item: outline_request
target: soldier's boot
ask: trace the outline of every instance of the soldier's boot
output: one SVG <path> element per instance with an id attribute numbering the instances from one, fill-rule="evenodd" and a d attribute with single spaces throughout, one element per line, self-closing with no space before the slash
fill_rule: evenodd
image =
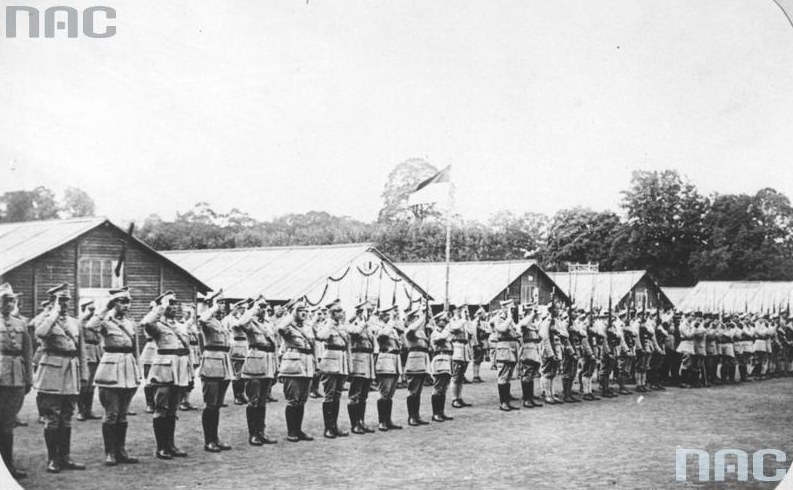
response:
<path id="1" fill-rule="evenodd" d="M 592 377 L 589 377 L 588 382 L 588 390 L 590 397 L 590 401 L 597 401 L 601 399 L 601 398 L 597 396 L 593 393 L 592 384 Z"/>
<path id="2" fill-rule="evenodd" d="M 323 402 L 322 406 L 322 410 L 324 423 L 324 437 L 331 439 L 337 438 L 334 428 L 333 413 L 333 402 Z"/>
<path id="3" fill-rule="evenodd" d="M 358 403 L 348 403 L 347 408 L 351 427 L 351 431 L 353 434 L 362 435 L 366 434 L 366 431 L 360 426 L 359 411 L 359 407 Z"/>
<path id="4" fill-rule="evenodd" d="M 392 419 L 393 399 L 388 399 L 390 400 L 385 400 L 386 418 L 386 423 L 389 430 L 401 430 L 402 426 L 394 424 Z"/>
<path id="5" fill-rule="evenodd" d="M 9 431 L 0 433 L 0 454 L 2 455 L 2 459 L 13 478 L 17 480 L 27 477 L 27 472 L 15 466 L 13 462 L 13 447 L 14 443 L 13 432 Z"/>
<path id="6" fill-rule="evenodd" d="M 259 416 L 258 409 L 254 407 L 248 406 L 246 409 L 246 419 L 249 437 L 248 441 L 251 446 L 261 446 L 265 443 L 261 439 L 259 433 Z"/>
<path id="7" fill-rule="evenodd" d="M 169 453 L 175 457 L 187 457 L 187 453 L 183 451 L 175 445 L 175 436 L 176 416 L 172 416 L 166 417 L 166 422 L 165 426 L 167 429 L 166 445 Z M 214 427 L 214 434 L 216 438 L 217 422 L 216 424 L 217 419 L 213 417 Z"/>
<path id="8" fill-rule="evenodd" d="M 537 408 L 543 406 L 543 404 L 538 402 L 538 400 L 542 400 L 542 398 L 534 395 L 535 391 L 535 382 L 533 378 L 528 382 L 528 389 L 529 401 L 533 407 Z"/>
<path id="9" fill-rule="evenodd" d="M 450 416 L 448 416 L 445 412 L 446 403 L 447 395 L 443 393 L 440 397 L 439 405 L 441 416 L 445 419 L 443 420 L 449 421 L 454 420 L 454 417 Z"/>
<path id="10" fill-rule="evenodd" d="M 76 402 L 77 413 L 75 419 L 80 422 L 88 420 L 85 414 L 85 393 L 82 389 L 77 396 L 77 404 Z"/>
<path id="11" fill-rule="evenodd" d="M 367 433 L 375 433 L 376 430 L 366 425 L 365 420 L 366 406 L 366 402 L 360 402 L 358 411 L 359 419 L 359 424 L 362 429 Z"/>
<path id="12" fill-rule="evenodd" d="M 107 466 L 117 466 L 117 446 L 115 424 L 103 423 L 102 426 L 102 433 L 105 451 L 105 459 L 104 464 Z"/>
<path id="13" fill-rule="evenodd" d="M 85 465 L 74 461 L 70 457 L 71 435 L 72 430 L 71 427 L 61 426 L 60 428 L 59 441 L 59 451 L 61 466 L 62 469 L 75 470 L 85 470 Z"/>
<path id="14" fill-rule="evenodd" d="M 97 420 L 103 418 L 96 415 L 92 412 L 92 409 L 95 391 L 93 387 L 86 391 L 85 395 L 84 406 L 84 414 L 87 420 Z"/>
<path id="15" fill-rule="evenodd" d="M 318 393 L 319 383 L 320 381 L 319 376 L 315 375 L 312 379 L 310 387 L 310 396 L 313 398 L 321 398 L 322 396 Z"/>
<path id="16" fill-rule="evenodd" d="M 48 460 L 46 471 L 50 473 L 59 473 L 61 470 L 61 466 L 59 452 L 60 447 L 59 440 L 60 433 L 58 428 L 45 428 L 44 433 L 45 443 L 47 448 Z"/>
<path id="17" fill-rule="evenodd" d="M 174 458 L 168 451 L 165 443 L 167 435 L 166 434 L 167 429 L 166 426 L 166 419 L 156 417 L 152 419 L 154 433 L 157 446 L 157 449 L 155 454 L 157 458 L 167 460 Z"/>
<path id="18" fill-rule="evenodd" d="M 247 404 L 247 400 L 244 395 L 244 380 L 232 380 L 232 387 L 234 398 L 234 404 L 239 405 L 243 405 Z"/>
<path id="19" fill-rule="evenodd" d="M 532 408 L 535 406 L 532 402 L 533 397 L 533 393 L 531 390 L 531 383 L 528 381 L 521 381 L 522 397 L 522 406 L 525 408 Z"/>
<path id="20" fill-rule="evenodd" d="M 218 407 L 214 412 L 214 439 L 215 443 L 220 449 L 224 451 L 233 449 L 230 445 L 223 443 L 219 438 L 219 432 L 220 410 Z"/>
<path id="21" fill-rule="evenodd" d="M 415 405 L 415 410 L 416 418 L 420 426 L 421 425 L 428 425 L 431 423 L 421 418 L 420 414 L 421 404 L 421 400 L 420 396 L 416 396 L 414 401 Z"/>
<path id="22" fill-rule="evenodd" d="M 277 444 L 278 440 L 267 437 L 265 432 L 266 424 L 266 405 L 257 408 L 258 414 L 258 421 L 259 419 L 258 428 L 259 437 L 266 445 L 273 444 Z"/>
<path id="23" fill-rule="evenodd" d="M 444 422 L 445 420 L 441 414 L 441 409 L 439 405 L 440 395 L 434 395 L 434 393 L 431 397 L 431 403 L 433 415 L 432 414 L 431 420 L 435 422 Z"/>
<path id="24" fill-rule="evenodd" d="M 219 452 L 222 450 L 216 445 L 215 438 L 216 429 L 214 421 L 214 414 L 217 409 L 205 408 L 202 412 L 202 427 L 204 435 L 204 442 L 205 440 L 204 450 L 208 452 Z M 248 420 L 249 431 L 250 429 L 250 420 Z"/>
<path id="25" fill-rule="evenodd" d="M 562 379 L 562 400 L 567 403 L 572 403 L 575 401 L 572 396 L 571 391 L 572 386 L 571 385 L 571 379 L 566 377 Z"/>
<path id="26" fill-rule="evenodd" d="M 306 433 L 302 429 L 302 424 L 304 416 L 305 405 L 301 405 L 297 407 L 296 416 L 296 426 L 298 439 L 301 441 L 312 441 L 315 439 Z"/>
<path id="27" fill-rule="evenodd" d="M 345 437 L 349 436 L 349 432 L 345 430 L 338 429 L 338 418 L 340 409 L 340 405 L 341 401 L 337 398 L 333 403 L 333 418 L 332 416 L 333 424 L 333 428 L 335 433 L 337 437 Z"/>
<path id="28" fill-rule="evenodd" d="M 386 433 L 389 429 L 387 422 L 387 400 L 382 399 L 378 399 L 377 403 L 378 417 L 378 423 L 379 421 L 378 430 Z"/>
<path id="29" fill-rule="evenodd" d="M 155 409 L 154 408 L 154 388 L 147 385 L 144 389 L 144 395 L 146 403 L 146 410 L 145 408 L 146 413 L 154 413 Z"/>
<path id="30" fill-rule="evenodd" d="M 413 402 L 413 396 L 409 394 L 406 398 L 406 404 L 408 415 L 408 426 L 416 426 L 420 425 L 416 419 L 416 415 L 414 409 L 415 404 Z"/>
<path id="31" fill-rule="evenodd" d="M 509 404 L 508 395 L 505 393 L 508 388 L 506 384 L 497 384 L 499 396 L 499 409 L 502 411 L 510 411 L 514 408 Z"/>
<path id="32" fill-rule="evenodd" d="M 298 442 L 299 438 L 297 434 L 296 423 L 296 406 L 287 405 L 285 408 L 285 416 L 287 428 L 287 440 L 291 442 Z"/>
<path id="33" fill-rule="evenodd" d="M 134 464 L 138 463 L 138 458 L 130 457 L 126 450 L 126 440 L 128 429 L 128 423 L 126 422 L 120 422 L 115 425 L 116 435 L 116 459 L 118 463 L 127 464 Z"/>

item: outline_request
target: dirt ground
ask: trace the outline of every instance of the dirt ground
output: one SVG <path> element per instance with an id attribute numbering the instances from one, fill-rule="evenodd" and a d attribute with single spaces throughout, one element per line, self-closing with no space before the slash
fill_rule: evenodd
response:
<path id="1" fill-rule="evenodd" d="M 285 442 L 284 402 L 280 384 L 274 392 L 279 401 L 268 406 L 267 433 L 280 439 L 276 446 L 252 447 L 247 444 L 245 407 L 231 405 L 221 411 L 221 439 L 233 446 L 233 450 L 217 454 L 204 452 L 199 411 L 179 412 L 176 443 L 190 454 L 186 459 L 163 461 L 155 459 L 151 417 L 144 413 L 142 389 L 132 403 L 138 415 L 130 418 L 129 453 L 142 459 L 140 464 L 104 468 L 100 421 L 74 422 L 72 457 L 88 465 L 87 471 L 66 471 L 54 476 L 45 472 L 46 455 L 41 426 L 36 421 L 34 392 L 26 398 L 20 417 L 30 425 L 16 429 L 16 462 L 31 473 L 22 483 L 28 489 L 187 488 L 249 488 L 273 485 L 280 488 L 335 487 L 426 488 L 448 486 L 463 488 L 568 488 L 591 487 L 634 488 L 667 488 L 682 485 L 675 480 L 675 448 L 704 448 L 712 454 L 723 448 L 742 449 L 751 456 L 758 449 L 771 448 L 786 452 L 787 463 L 766 462 L 766 474 L 789 466 L 793 457 L 793 378 L 746 383 L 739 386 L 688 390 L 678 389 L 620 398 L 505 413 L 498 410 L 495 374 L 484 365 L 482 371 L 486 383 L 465 385 L 465 397 L 475 407 L 446 410 L 455 420 L 416 428 L 406 426 L 405 390 L 397 390 L 393 420 L 405 426 L 404 430 L 331 440 L 322 438 L 321 400 L 309 399 L 304 428 L 316 437 L 315 442 Z M 727 487 L 774 488 L 777 484 L 754 481 L 750 470 L 748 482 L 737 482 L 734 474 L 727 474 Z M 367 422 L 376 423 L 376 392 L 371 393 L 367 410 Z M 688 486 L 709 486 L 697 482 L 694 459 L 689 462 Z M 428 387 L 422 396 L 422 416 L 431 416 Z M 200 389 L 193 394 L 192 403 L 201 406 Z M 345 409 L 339 426 L 349 427 Z M 102 414 L 97 400 L 93 411 Z"/>

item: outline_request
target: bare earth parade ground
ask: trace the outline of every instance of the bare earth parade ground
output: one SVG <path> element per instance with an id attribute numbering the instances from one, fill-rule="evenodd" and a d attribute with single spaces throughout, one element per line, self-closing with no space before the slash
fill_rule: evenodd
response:
<path id="1" fill-rule="evenodd" d="M 17 464 L 30 471 L 30 477 L 22 482 L 25 488 L 57 489 L 158 488 L 304 488 L 309 487 L 454 488 L 667 488 L 685 486 L 712 488 L 775 488 L 779 482 L 755 481 L 749 468 L 749 482 L 738 481 L 735 473 L 727 473 L 725 483 L 698 482 L 695 458 L 689 458 L 687 483 L 678 483 L 675 478 L 675 451 L 677 447 L 706 449 L 712 456 L 722 448 L 744 449 L 750 458 L 757 449 L 779 449 L 787 454 L 787 463 L 774 463 L 773 458 L 766 458 L 765 475 L 773 475 L 776 469 L 789 467 L 793 451 L 793 379 L 787 378 L 701 389 L 677 389 L 581 403 L 504 413 L 499 411 L 494 374 L 484 363 L 482 373 L 486 383 L 465 385 L 464 395 L 475 407 L 446 410 L 456 420 L 422 427 L 407 427 L 404 402 L 405 390 L 396 391 L 393 420 L 405 429 L 333 440 L 323 439 L 320 400 L 308 400 L 305 427 L 317 439 L 313 442 L 290 443 L 285 440 L 284 403 L 280 383 L 273 392 L 279 402 L 268 405 L 267 434 L 280 440 L 274 446 L 252 447 L 247 444 L 244 406 L 235 406 L 229 393 L 230 406 L 221 412 L 220 438 L 234 447 L 231 451 L 215 454 L 204 452 L 199 411 L 179 412 L 175 443 L 190 454 L 188 458 L 168 461 L 155 460 L 151 416 L 144 412 L 142 392 L 137 394 L 132 406 L 139 414 L 130 418 L 129 453 L 142 459 L 139 464 L 104 468 L 100 421 L 74 422 L 72 456 L 88 466 L 87 471 L 65 471 L 56 475 L 45 473 L 46 456 L 41 425 L 36 423 L 35 398 L 29 395 L 19 416 L 31 425 L 15 430 Z M 376 393 L 370 393 L 366 422 L 376 424 Z M 430 414 L 429 393 L 425 388 L 422 398 L 422 414 L 427 420 Z M 200 405 L 200 385 L 191 400 Z M 340 427 L 348 428 L 348 420 L 340 415 Z"/>

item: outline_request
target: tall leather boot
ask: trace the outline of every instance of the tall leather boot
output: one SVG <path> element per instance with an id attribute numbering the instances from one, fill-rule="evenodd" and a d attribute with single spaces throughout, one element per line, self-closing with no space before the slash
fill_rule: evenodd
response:
<path id="1" fill-rule="evenodd" d="M 445 422 L 440 412 L 439 403 L 439 395 L 434 395 L 434 393 L 431 397 L 432 416 L 431 419 L 434 422 Z"/>
<path id="2" fill-rule="evenodd" d="M 418 395 L 414 398 L 415 410 L 415 416 L 417 421 L 419 425 L 428 425 L 431 423 L 430 422 L 423 420 L 420 416 L 421 400 L 420 395 Z"/>
<path id="3" fill-rule="evenodd" d="M 349 436 L 349 432 L 345 430 L 338 429 L 338 419 L 341 401 L 337 398 L 333 403 L 333 425 L 334 431 L 337 437 L 345 437 Z"/>
<path id="4" fill-rule="evenodd" d="M 439 410 L 442 418 L 446 421 L 450 421 L 454 419 L 454 418 L 445 414 L 445 410 L 447 394 L 443 394 L 439 396 Z"/>
<path id="5" fill-rule="evenodd" d="M 160 459 L 170 460 L 174 457 L 169 453 L 166 446 L 167 430 L 167 422 L 165 418 L 160 418 L 156 417 L 152 419 L 154 433 L 157 446 L 156 457 Z"/>
<path id="6" fill-rule="evenodd" d="M 15 467 L 13 460 L 13 450 L 14 440 L 12 431 L 0 433 L 0 454 L 2 455 L 2 459 L 13 478 L 17 480 L 27 477 L 27 473 L 23 470 Z"/>
<path id="7" fill-rule="evenodd" d="M 296 416 L 296 425 L 297 433 L 299 440 L 304 441 L 313 441 L 314 438 L 305 433 L 302 429 L 302 424 L 304 416 L 305 405 L 301 405 L 297 407 Z"/>
<path id="8" fill-rule="evenodd" d="M 232 384 L 232 388 L 234 397 L 234 404 L 239 405 L 243 405 L 247 403 L 247 400 L 244 395 L 244 380 L 233 380 L 231 384 Z"/>
<path id="9" fill-rule="evenodd" d="M 202 426 L 204 437 L 205 445 L 204 447 L 207 452 L 218 452 L 221 450 L 214 445 L 213 424 L 213 414 L 212 416 L 213 409 L 205 408 L 202 412 Z"/>
<path id="10" fill-rule="evenodd" d="M 416 426 L 420 425 L 417 420 L 415 410 L 414 398 L 411 394 L 406 397 L 406 404 L 408 415 L 408 425 L 412 426 Z"/>
<path id="11" fill-rule="evenodd" d="M 59 428 L 45 428 L 44 433 L 45 443 L 47 448 L 48 458 L 48 462 L 46 471 L 52 473 L 59 473 L 61 470 L 61 465 L 59 452 L 60 446 L 59 442 L 60 430 Z"/>
<path id="12" fill-rule="evenodd" d="M 509 403 L 508 398 L 505 394 L 505 389 L 508 387 L 504 384 L 498 384 L 499 404 L 499 409 L 502 411 L 510 411 L 513 409 Z"/>
<path id="13" fill-rule="evenodd" d="M 61 468 L 71 470 L 85 470 L 85 465 L 81 463 L 75 462 L 70 458 L 71 434 L 72 430 L 71 427 L 61 426 L 60 428 L 59 441 L 59 453 L 61 461 Z"/>
<path id="14" fill-rule="evenodd" d="M 88 420 L 85 414 L 85 391 L 81 390 L 77 396 L 77 401 L 76 405 L 77 413 L 75 417 L 76 421 L 84 421 Z"/>
<path id="15" fill-rule="evenodd" d="M 379 424 L 378 426 L 378 430 L 385 432 L 389 430 L 387 422 L 388 421 L 387 410 L 387 400 L 383 399 L 378 399 L 377 402 L 378 420 Z"/>
<path id="16" fill-rule="evenodd" d="M 231 446 L 220 441 L 219 436 L 220 409 L 218 407 L 214 412 L 214 441 L 218 448 L 222 450 L 230 450 Z"/>
<path id="17" fill-rule="evenodd" d="M 528 383 L 528 401 L 531 403 L 532 407 L 541 407 L 544 405 L 536 400 L 539 398 L 534 396 L 535 390 L 535 382 L 533 377 Z"/>
<path id="18" fill-rule="evenodd" d="M 259 427 L 259 416 L 258 409 L 254 407 L 248 406 L 246 409 L 246 416 L 249 438 L 249 444 L 253 446 L 261 446 L 265 443 L 260 439 L 258 431 Z"/>
<path id="19" fill-rule="evenodd" d="M 125 448 L 128 428 L 128 423 L 126 422 L 120 422 L 115 425 L 116 431 L 116 459 L 118 463 L 127 464 L 135 464 L 139 462 L 137 458 L 130 457 Z"/>
<path id="20" fill-rule="evenodd" d="M 104 464 L 107 466 L 117 466 L 117 449 L 115 424 L 103 423 L 102 426 L 102 433 L 105 451 L 105 460 Z"/>
<path id="21" fill-rule="evenodd" d="M 533 397 L 533 393 L 531 390 L 531 382 L 527 381 L 521 381 L 522 399 L 522 403 L 523 407 L 528 408 L 532 408 L 535 406 L 532 402 Z"/>
<path id="22" fill-rule="evenodd" d="M 150 386 L 144 386 L 144 395 L 146 403 L 146 413 L 154 413 L 155 409 L 154 408 L 154 394 L 155 388 Z"/>
<path id="23" fill-rule="evenodd" d="M 258 426 L 258 433 L 260 438 L 264 444 L 276 444 L 278 440 L 272 439 L 267 437 L 265 433 L 266 421 L 266 405 L 257 408 L 259 421 Z"/>
<path id="24" fill-rule="evenodd" d="M 167 429 L 166 433 L 167 437 L 165 442 L 168 450 L 171 455 L 175 457 L 187 457 L 187 453 L 183 451 L 175 445 L 175 434 L 176 416 L 173 415 L 165 418 L 166 421 L 165 426 Z M 213 421 L 214 425 L 213 430 L 213 434 L 216 438 L 216 419 L 214 414 L 213 416 Z M 214 410 L 215 415 L 218 412 Z"/>
<path id="25" fill-rule="evenodd" d="M 366 425 L 365 420 L 366 406 L 366 402 L 360 402 L 358 410 L 359 421 L 359 425 L 364 432 L 369 433 L 374 433 L 376 430 Z"/>
<path id="26" fill-rule="evenodd" d="M 295 407 L 288 404 L 285 408 L 285 416 L 288 434 L 287 435 L 287 440 L 291 442 L 298 442 L 299 440 L 296 430 L 295 415 Z"/>
<path id="27" fill-rule="evenodd" d="M 331 439 L 333 439 L 337 437 L 334 430 L 333 421 L 333 402 L 323 402 L 322 407 L 323 418 L 324 424 L 324 437 Z"/>
<path id="28" fill-rule="evenodd" d="M 358 403 L 349 403 L 347 406 L 351 427 L 351 431 L 353 434 L 362 435 L 366 433 L 360 425 L 359 420 Z"/>
<path id="29" fill-rule="evenodd" d="M 512 396 L 511 393 L 511 383 L 507 382 L 504 386 L 505 386 L 504 391 L 505 389 L 505 398 L 507 405 L 509 405 L 511 410 L 518 410 L 521 408 L 518 406 L 513 406 L 510 402 L 518 400 L 519 402 L 519 399 Z"/>
<path id="30" fill-rule="evenodd" d="M 393 399 L 388 399 L 390 400 L 386 400 L 385 406 L 386 410 L 386 423 L 389 430 L 401 430 L 402 426 L 394 424 L 392 420 Z"/>

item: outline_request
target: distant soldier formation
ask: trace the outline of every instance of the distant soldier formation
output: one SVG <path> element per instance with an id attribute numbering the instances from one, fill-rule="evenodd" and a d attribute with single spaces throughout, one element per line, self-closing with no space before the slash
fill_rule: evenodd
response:
<path id="1" fill-rule="evenodd" d="M 47 453 L 47 472 L 55 473 L 86 468 L 71 457 L 72 419 L 76 410 L 79 422 L 98 418 L 91 410 L 96 388 L 104 413 L 101 428 L 107 466 L 138 463 L 126 448 L 130 404 L 141 383 L 156 443 L 155 457 L 165 460 L 189 456 L 174 440 L 177 410 L 194 410 L 189 397 L 198 379 L 204 404 L 201 415 L 205 451 L 218 453 L 232 449 L 220 436 L 220 414 L 230 385 L 234 404 L 245 406 L 248 440 L 251 447 L 277 443 L 266 434 L 267 405 L 275 401 L 271 389 L 282 382 L 288 442 L 312 441 L 314 437 L 302 429 L 308 397 L 320 398 L 325 439 L 401 430 L 391 417 L 398 386 L 406 388 L 407 424 L 414 427 L 430 424 L 421 415 L 422 390 L 431 386 L 431 422 L 451 422 L 447 407 L 461 409 L 472 406 L 463 397 L 465 383 L 482 383 L 481 364 L 487 360 L 497 372 L 498 408 L 505 412 L 664 390 L 670 386 L 697 388 L 793 375 L 793 325 L 788 312 L 728 314 L 627 309 L 615 312 L 577 309 L 555 305 L 517 305 L 508 299 L 495 311 L 461 305 L 433 315 L 427 305 L 402 311 L 395 306 L 380 308 L 366 300 L 347 311 L 338 299 L 320 307 L 300 299 L 274 306 L 261 296 L 231 303 L 219 293 L 206 299 L 199 315 L 169 291 L 151 300 L 150 311 L 136 325 L 129 316 L 132 294 L 125 288 L 111 290 L 104 304 L 82 303 L 80 318 L 72 317 L 70 284 L 63 284 L 49 290 L 39 313 L 30 321 L 18 314 L 18 296 L 10 284 L 0 284 L 0 451 L 7 468 L 17 480 L 27 474 L 13 463 L 13 433 L 24 398 L 34 387 Z M 378 426 L 366 424 L 366 408 L 370 392 L 376 392 Z M 340 406 L 346 389 L 349 431 L 339 427 Z M 145 345 L 138 349 L 138 332 L 145 334 Z M 465 378 L 471 364 L 472 380 Z M 512 383 L 521 385 L 513 394 Z"/>

